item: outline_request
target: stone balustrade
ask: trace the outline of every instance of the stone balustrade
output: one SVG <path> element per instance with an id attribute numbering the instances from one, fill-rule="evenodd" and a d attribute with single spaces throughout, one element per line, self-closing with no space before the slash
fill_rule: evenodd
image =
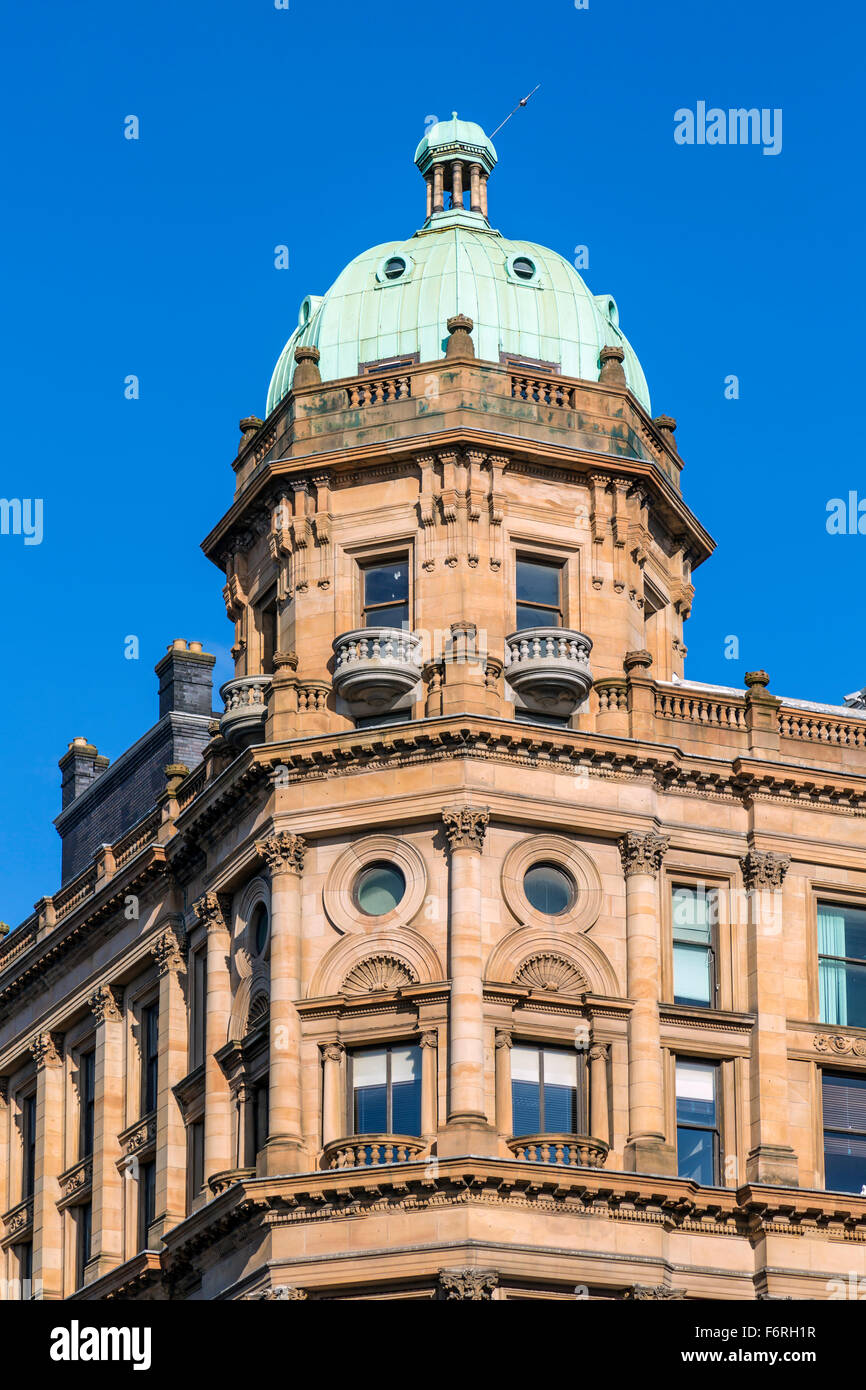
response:
<path id="1" fill-rule="evenodd" d="M 270 675 L 262 674 L 237 678 L 227 682 L 219 689 L 226 708 L 220 720 L 220 733 L 230 742 L 239 747 L 247 747 L 263 740 L 267 713 L 267 701 L 272 679 Z"/>
<path id="2" fill-rule="evenodd" d="M 537 627 L 516 632 L 506 638 L 505 655 L 505 677 L 527 708 L 543 714 L 568 717 L 586 697 L 593 682 L 588 658 L 592 647 L 591 640 L 579 632 L 567 628 Z"/>
<path id="3" fill-rule="evenodd" d="M 516 1159 L 527 1162 L 575 1167 L 603 1168 L 610 1147 L 603 1141 L 580 1135 L 549 1134 L 514 1138 L 508 1141 L 508 1147 Z"/>
<path id="4" fill-rule="evenodd" d="M 323 1151 L 323 1167 L 327 1169 L 341 1169 L 403 1163 L 419 1158 L 425 1149 L 425 1141 L 420 1138 L 398 1135 L 372 1134 L 370 1135 L 345 1137 L 329 1143 Z"/>
<path id="5" fill-rule="evenodd" d="M 422 638 L 408 631 L 386 627 L 367 627 L 342 634 L 333 644 L 335 656 L 334 683 L 338 693 L 357 715 L 374 714 L 387 711 L 402 697 L 407 696 L 420 679 L 422 662 Z"/>

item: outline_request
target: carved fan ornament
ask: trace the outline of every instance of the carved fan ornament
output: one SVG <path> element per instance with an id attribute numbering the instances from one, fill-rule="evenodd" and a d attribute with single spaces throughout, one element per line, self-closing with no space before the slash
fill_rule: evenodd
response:
<path id="1" fill-rule="evenodd" d="M 404 961 L 395 955 L 381 954 L 364 959 L 354 966 L 344 979 L 341 991 L 343 995 L 360 995 L 379 992 L 390 992 L 418 982 L 417 977 Z"/>
<path id="2" fill-rule="evenodd" d="M 514 974 L 514 982 L 535 989 L 572 995 L 583 993 L 588 990 L 588 984 L 576 966 L 565 957 L 549 952 L 543 952 L 529 956 Z"/>
<path id="3" fill-rule="evenodd" d="M 269 1017 L 269 1000 L 268 995 L 260 991 L 252 1000 L 249 1006 L 247 1022 L 247 1032 L 251 1032 Z"/>

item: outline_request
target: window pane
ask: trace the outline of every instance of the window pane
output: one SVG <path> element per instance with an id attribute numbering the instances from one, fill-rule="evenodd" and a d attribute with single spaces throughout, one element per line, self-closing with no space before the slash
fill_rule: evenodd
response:
<path id="1" fill-rule="evenodd" d="M 387 1050 L 377 1050 L 361 1051 L 353 1054 L 353 1084 L 356 1089 L 373 1085 L 385 1085 L 387 1078 Z"/>
<path id="2" fill-rule="evenodd" d="M 676 1066 L 676 1107 L 678 1123 L 694 1122 L 709 1126 L 715 1126 L 715 1065 L 678 1060 Z"/>
<path id="3" fill-rule="evenodd" d="M 674 888 L 672 903 L 673 934 L 675 940 L 688 942 L 710 944 L 712 937 L 712 926 L 716 924 L 718 919 L 718 897 L 715 890 L 708 891 L 695 887 L 679 885 Z"/>
<path id="4" fill-rule="evenodd" d="M 391 1050 L 391 1078 L 393 1084 L 408 1082 L 413 1082 L 420 1076 L 420 1049 L 416 1047 L 409 1047 L 405 1048 L 396 1048 Z"/>
<path id="5" fill-rule="evenodd" d="M 537 911 L 546 915 L 561 915 L 571 907 L 574 897 L 574 885 L 568 874 L 554 864 L 538 864 L 531 867 L 524 876 L 524 891 L 529 902 Z"/>
<path id="6" fill-rule="evenodd" d="M 392 1132 L 399 1134 L 419 1135 L 421 1128 L 421 1084 L 420 1049 L 414 1047 L 407 1049 L 395 1049 L 392 1053 Z"/>
<path id="7" fill-rule="evenodd" d="M 678 1176 L 695 1181 L 703 1185 L 715 1185 L 715 1135 L 713 1131 L 703 1130 L 693 1130 L 678 1126 L 677 1139 Z"/>
<path id="8" fill-rule="evenodd" d="M 538 1049 L 514 1045 L 511 1051 L 511 1073 L 513 1081 L 533 1082 L 537 1085 L 540 1079 L 540 1055 Z"/>
<path id="9" fill-rule="evenodd" d="M 711 953 L 706 947 L 675 944 L 673 952 L 674 968 L 674 1001 L 679 1004 L 708 1006 L 712 1003 L 711 972 Z"/>
<path id="10" fill-rule="evenodd" d="M 368 609 L 365 615 L 365 626 L 381 626 L 401 629 L 405 623 L 408 627 L 409 619 L 408 603 L 401 603 L 380 608 Z"/>
<path id="11" fill-rule="evenodd" d="M 357 906 L 366 914 L 372 916 L 381 916 L 393 911 L 404 897 L 406 885 L 403 873 L 397 866 L 385 863 L 371 864 L 360 872 L 355 885 L 355 897 Z"/>
<path id="12" fill-rule="evenodd" d="M 576 1088 L 578 1075 L 578 1060 L 576 1052 L 559 1049 L 544 1049 L 543 1054 L 544 1080 L 546 1084 Z"/>
<path id="13" fill-rule="evenodd" d="M 866 960 L 866 909 L 844 907 L 833 904 L 818 904 L 818 948 L 820 954 Z"/>
<path id="14" fill-rule="evenodd" d="M 517 560 L 516 595 L 518 602 L 541 604 L 556 608 L 560 606 L 560 566 L 526 560 Z"/>
<path id="15" fill-rule="evenodd" d="M 383 1085 L 355 1089 L 355 1117 L 354 1132 L 358 1134 L 387 1132 L 387 1087 Z"/>
<path id="16" fill-rule="evenodd" d="M 866 965 L 847 965 L 839 961 L 819 958 L 819 1009 L 821 1022 L 859 1027 L 866 1027 Z"/>
<path id="17" fill-rule="evenodd" d="M 866 1078 L 852 1077 L 825 1072 L 823 1076 L 823 1114 L 825 1127 L 834 1129 L 859 1131 L 866 1134 Z"/>
<path id="18" fill-rule="evenodd" d="M 364 568 L 364 605 L 383 604 L 394 601 L 408 601 L 408 566 L 406 562 L 400 562 Z"/>
<path id="19" fill-rule="evenodd" d="M 575 1087 L 565 1087 L 545 1082 L 544 1091 L 544 1106 L 543 1127 L 544 1133 L 577 1133 L 577 1093 Z"/>
<path id="20" fill-rule="evenodd" d="M 541 1132 L 540 1108 L 540 1087 L 538 1083 L 519 1080 L 512 1080 L 512 1091 L 513 1131 L 515 1136 L 537 1134 Z"/>

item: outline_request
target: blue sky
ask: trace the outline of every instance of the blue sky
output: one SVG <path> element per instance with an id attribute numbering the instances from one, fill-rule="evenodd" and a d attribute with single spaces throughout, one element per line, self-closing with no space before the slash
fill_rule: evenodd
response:
<path id="1" fill-rule="evenodd" d="M 458 112 L 492 129 L 533 85 L 542 88 L 496 138 L 500 163 L 490 183 L 492 221 L 507 235 L 535 240 L 568 255 L 586 244 L 590 289 L 613 294 L 651 386 L 654 411 L 678 417 L 685 497 L 719 543 L 716 556 L 696 573 L 697 600 L 686 633 L 689 677 L 738 686 L 746 669 L 765 666 L 777 692 L 831 702 L 866 683 L 862 635 L 864 535 L 827 535 L 827 501 L 866 488 L 856 411 L 864 370 L 862 14 L 853 5 L 731 0 L 724 5 L 594 0 L 581 11 L 569 0 L 380 8 L 322 0 L 250 1 L 48 4 L 7 9 L 0 111 L 5 132 L 2 381 L 5 398 L 1 496 L 44 499 L 43 543 L 0 535 L 0 564 L 7 617 L 0 790 L 0 917 L 14 924 L 59 883 L 59 756 L 82 733 L 113 759 L 156 718 L 155 663 L 175 636 L 197 638 L 218 655 L 217 680 L 230 674 L 220 576 L 198 547 L 231 500 L 238 418 L 263 411 L 270 373 L 306 293 L 322 293 L 349 259 L 367 246 L 412 233 L 423 215 L 423 187 L 411 158 L 428 118 Z M 697 106 L 782 108 L 783 151 L 675 144 L 674 112 Z M 140 140 L 122 138 L 126 115 L 140 117 Z M 290 269 L 274 269 L 274 246 L 289 245 Z M 124 638 L 139 637 L 140 660 L 124 659 Z M 128 374 L 140 377 L 140 399 L 123 398 Z M 739 400 L 725 400 L 725 377 L 739 377 Z M 727 636 L 739 637 L 739 660 L 725 659 Z"/>

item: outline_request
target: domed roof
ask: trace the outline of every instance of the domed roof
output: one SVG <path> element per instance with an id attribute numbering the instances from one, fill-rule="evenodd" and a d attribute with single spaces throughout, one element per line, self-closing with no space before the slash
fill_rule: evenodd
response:
<path id="1" fill-rule="evenodd" d="M 640 363 L 620 328 L 616 303 L 610 295 L 593 295 L 571 262 L 557 252 L 528 241 L 508 239 L 492 228 L 483 212 L 466 210 L 461 202 L 448 210 L 431 210 L 422 228 L 408 239 L 386 242 L 365 251 L 348 264 L 324 296 L 308 296 L 301 305 L 298 324 L 280 355 L 271 380 L 267 402 L 268 415 L 290 389 L 295 367 L 294 352 L 299 345 L 314 345 L 320 352 L 319 370 L 323 381 L 358 375 L 365 365 L 409 357 L 422 362 L 442 359 L 448 338 L 446 320 L 459 312 L 472 318 L 476 357 L 498 363 L 505 355 L 556 368 L 564 375 L 597 382 L 600 350 L 606 346 L 622 346 L 627 386 L 649 412 L 649 391 Z M 497 155 L 480 126 L 454 119 L 434 125 L 418 146 L 416 161 L 423 168 L 439 167 L 443 149 L 488 172 Z M 488 158 L 478 157 L 482 141 L 488 147 Z"/>

